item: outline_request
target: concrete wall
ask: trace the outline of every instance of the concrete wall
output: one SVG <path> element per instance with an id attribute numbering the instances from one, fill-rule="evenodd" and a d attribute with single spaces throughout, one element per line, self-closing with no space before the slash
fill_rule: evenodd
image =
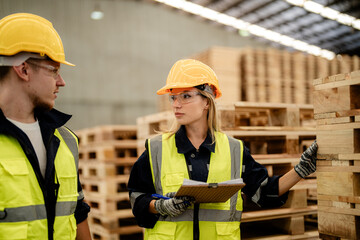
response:
<path id="1" fill-rule="evenodd" d="M 136 124 L 137 117 L 156 112 L 157 95 L 155 91 L 165 84 L 166 77 L 173 63 L 179 59 L 189 56 L 215 45 L 232 47 L 263 46 L 249 38 L 241 38 L 238 34 L 226 31 L 221 27 L 207 22 L 196 17 L 185 14 L 159 4 L 155 4 L 149 1 L 125 0 L 0 0 L 0 18 L 15 12 L 27 12 L 40 15 L 51 21 L 61 37 L 65 48 L 66 59 L 76 65 L 76 67 L 62 66 L 62 75 L 68 85 L 60 91 L 55 107 L 74 116 L 67 125 L 74 130 L 104 124 Z M 95 21 L 90 18 L 90 14 L 94 8 L 97 2 L 106 15 L 102 20 Z"/>

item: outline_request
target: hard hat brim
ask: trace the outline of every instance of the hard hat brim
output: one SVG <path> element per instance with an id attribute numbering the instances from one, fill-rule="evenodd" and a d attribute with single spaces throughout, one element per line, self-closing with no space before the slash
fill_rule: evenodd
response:
<path id="1" fill-rule="evenodd" d="M 171 85 L 167 85 L 163 87 L 157 91 L 157 95 L 163 95 L 171 92 L 170 91 L 170 90 L 176 88 L 190 88 L 195 87 L 191 84 L 180 84 L 182 85 L 177 84 L 173 84 Z M 218 89 L 216 89 L 215 94 L 215 98 L 218 98 L 222 96 L 222 94 L 220 90 Z"/>

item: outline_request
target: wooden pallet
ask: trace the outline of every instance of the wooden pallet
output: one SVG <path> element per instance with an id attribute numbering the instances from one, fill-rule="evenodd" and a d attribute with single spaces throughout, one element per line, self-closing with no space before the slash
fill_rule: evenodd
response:
<path id="1" fill-rule="evenodd" d="M 273 103 L 242 102 L 241 102 L 237 102 L 230 104 L 222 104 L 218 105 L 220 123 L 220 127 L 222 130 L 226 130 L 244 126 L 280 126 L 303 127 L 315 127 L 315 123 L 313 113 L 313 106 L 308 104 L 295 104 Z"/>
<path id="2" fill-rule="evenodd" d="M 87 146 L 83 146 L 79 148 L 79 157 L 80 161 L 83 160 L 102 161 L 106 162 L 107 161 L 129 161 L 133 160 L 137 158 L 137 140 L 123 140 L 119 141 L 113 140 L 114 141 L 100 142 L 93 145 Z"/>
<path id="3" fill-rule="evenodd" d="M 125 239 L 138 240 L 143 239 L 143 228 L 139 227 L 136 222 L 134 217 L 130 209 L 129 210 L 105 215 L 90 212 L 88 217 L 89 225 L 93 239 L 106 240 L 112 240 Z"/>
<path id="4" fill-rule="evenodd" d="M 221 103 L 241 101 L 261 102 L 309 104 L 313 103 L 312 95 L 313 88 L 311 81 L 316 78 L 358 70 L 359 68 L 359 56 L 344 56 L 340 59 L 328 60 L 299 52 L 292 53 L 271 48 L 264 49 L 244 48 L 227 48 L 214 46 L 207 50 L 196 54 L 191 57 L 201 61 L 213 68 L 219 79 L 221 88 L 224 94 L 219 100 Z M 160 108 L 161 112 L 170 108 Z"/>
<path id="5" fill-rule="evenodd" d="M 87 146 L 91 144 L 95 144 L 100 143 L 105 141 L 122 140 L 136 140 L 137 129 L 136 125 L 105 125 L 91 128 L 83 129 L 75 131 L 75 132 L 79 138 L 79 146 Z"/>
<path id="6" fill-rule="evenodd" d="M 121 161 L 110 161 L 102 162 L 90 160 L 85 160 L 79 161 L 79 175 L 81 179 L 85 179 L 89 178 L 96 179 L 103 179 L 107 177 L 126 175 L 129 175 L 132 167 L 136 160 L 135 158 L 129 158 L 128 160 L 124 159 Z"/>
<path id="7" fill-rule="evenodd" d="M 246 130 L 230 131 L 223 131 L 228 135 L 238 139 L 242 140 L 249 149 L 252 154 L 276 154 L 283 153 L 294 154 L 301 153 L 300 149 L 302 140 L 315 140 L 315 131 L 311 130 L 295 131 L 288 128 L 281 128 L 268 127 L 266 128 L 257 128 L 257 131 Z"/>
<path id="8" fill-rule="evenodd" d="M 97 194 L 100 196 L 109 196 L 120 193 L 128 192 L 127 186 L 128 178 L 129 180 L 129 175 L 118 175 L 120 176 L 107 177 L 102 179 L 92 178 L 85 178 L 81 181 L 83 189 L 89 196 L 90 192 L 92 194 Z"/>
<path id="9" fill-rule="evenodd" d="M 91 207 L 91 211 L 94 213 L 107 215 L 113 213 L 118 213 L 125 212 L 132 209 L 131 208 L 131 207 L 129 199 L 128 192 L 124 192 L 111 195 L 103 195 L 99 194 L 89 193 L 86 192 L 85 200 Z"/>
<path id="10" fill-rule="evenodd" d="M 89 224 L 93 225 L 93 226 L 97 225 L 101 225 L 104 228 L 112 231 L 117 230 L 121 227 L 137 225 L 136 221 L 131 209 L 123 209 L 122 211 L 103 213 L 95 212 L 91 212 L 89 215 Z"/>
<path id="11" fill-rule="evenodd" d="M 319 213 L 318 218 L 320 238 L 325 239 L 360 239 L 360 129 L 360 71 L 345 74 L 341 74 L 325 78 L 315 80 L 314 83 L 315 92 L 314 97 L 314 111 L 317 122 L 318 157 L 317 184 Z"/>
<path id="12" fill-rule="evenodd" d="M 108 231 L 100 226 L 91 226 L 91 231 L 92 239 L 95 240 L 120 240 L 118 239 L 125 240 L 143 240 L 143 236 L 144 236 L 143 232 L 143 228 L 142 228 L 138 226 L 130 226 L 121 228 L 118 232 L 114 233 Z"/>
<path id="13" fill-rule="evenodd" d="M 137 139 L 141 140 L 145 140 L 145 139 L 155 135 L 160 131 L 165 131 L 170 129 L 174 123 L 175 120 L 174 115 L 171 111 L 164 111 L 166 112 L 162 112 L 141 117 L 137 118 Z"/>

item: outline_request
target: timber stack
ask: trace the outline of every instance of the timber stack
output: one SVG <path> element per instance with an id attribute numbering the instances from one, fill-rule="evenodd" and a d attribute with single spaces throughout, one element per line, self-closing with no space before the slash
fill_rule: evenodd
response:
<path id="1" fill-rule="evenodd" d="M 85 200 L 91 207 L 88 220 L 93 240 L 143 239 L 143 234 L 142 229 L 138 226 L 132 213 L 127 186 L 130 171 L 137 158 L 136 126 L 132 125 L 106 125 L 75 131 L 79 138 L 79 174 L 85 196 Z"/>
<path id="2" fill-rule="evenodd" d="M 342 55 L 341 58 L 336 58 L 329 60 L 300 52 L 292 52 L 270 48 L 237 48 L 214 46 L 206 50 L 195 54 L 189 58 L 196 59 L 208 65 L 214 70 L 218 77 L 223 96 L 219 99 L 219 103 L 231 103 L 241 101 L 276 103 L 307 104 L 313 104 L 313 87 L 312 80 L 341 73 L 346 73 L 360 69 L 360 58 L 354 54 L 354 56 Z M 165 111 L 171 109 L 166 95 L 158 97 L 158 107 L 159 111 Z"/>
<path id="3" fill-rule="evenodd" d="M 318 219 L 318 226 L 321 239 L 360 239 L 360 93 L 360 71 L 355 71 L 350 73 L 331 76 L 314 80 L 314 111 L 317 124 L 318 159 L 317 163 Z"/>

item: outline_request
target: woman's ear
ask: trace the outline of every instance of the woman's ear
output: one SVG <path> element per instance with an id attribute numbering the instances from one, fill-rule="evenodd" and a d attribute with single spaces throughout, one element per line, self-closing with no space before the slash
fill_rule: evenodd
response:
<path id="1" fill-rule="evenodd" d="M 13 66 L 13 68 L 15 72 L 18 76 L 20 78 L 26 81 L 30 80 L 29 79 L 29 65 L 25 62 L 24 62 L 18 66 Z"/>
<path id="2" fill-rule="evenodd" d="M 210 105 L 210 99 L 207 98 L 206 100 L 206 104 L 204 108 L 205 109 L 209 109 Z"/>

